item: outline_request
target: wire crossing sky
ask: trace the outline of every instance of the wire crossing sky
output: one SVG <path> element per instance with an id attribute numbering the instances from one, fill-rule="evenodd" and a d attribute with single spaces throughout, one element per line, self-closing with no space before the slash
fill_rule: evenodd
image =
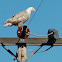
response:
<path id="1" fill-rule="evenodd" d="M 44 0 L 41 0 L 40 5 L 39 3 L 38 7 L 32 17 L 28 24 L 28 26 L 34 17 L 36 13 L 39 9 Z"/>
<path id="2" fill-rule="evenodd" d="M 46 35 L 48 31 L 48 29 L 53 28 L 53 29 L 57 29 L 59 34 L 59 37 L 62 37 L 62 0 L 44 0 L 42 4 L 36 14 L 32 21 L 31 21 L 29 26 L 27 27 L 31 30 L 29 31 L 31 32 L 38 35 Z M 34 7 L 36 10 L 38 6 L 41 1 L 42 0 L 0 0 L 0 37 L 17 37 L 17 33 L 16 35 L 18 27 L 16 26 L 9 27 L 5 28 L 3 26 L 5 21 L 14 15 L 20 12 L 25 10 L 29 7 Z M 62 62 L 62 46 L 57 46 L 52 48 L 48 51 L 43 53 L 37 53 L 26 62 Z M 13 57 L 6 51 L 0 46 L 0 62 L 5 62 L 3 61 L 8 62 L 16 62 L 18 61 L 13 61 Z M 7 46 L 12 52 L 16 54 L 17 48 L 17 46 Z M 34 50 L 39 46 L 27 46 L 27 50 Z M 35 12 L 32 12 L 29 20 L 25 23 L 23 24 L 26 25 L 24 24 L 28 25 L 29 21 L 30 21 L 34 13 Z M 39 50 L 44 50 L 50 46 L 45 46 L 41 49 Z M 31 52 L 29 52 L 27 51 L 28 55 L 27 53 L 27 57 Z M 32 35 L 31 35 L 28 37 L 36 37 Z"/>

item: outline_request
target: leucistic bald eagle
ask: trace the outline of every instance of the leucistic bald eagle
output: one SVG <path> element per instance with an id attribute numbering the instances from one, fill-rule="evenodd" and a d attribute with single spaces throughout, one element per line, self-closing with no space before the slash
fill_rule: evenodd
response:
<path id="1" fill-rule="evenodd" d="M 27 21 L 30 17 L 31 11 L 35 11 L 36 10 L 32 7 L 30 7 L 24 11 L 21 12 L 15 15 L 10 18 L 5 22 L 4 27 L 15 25 L 18 25 L 18 27 L 22 26 L 23 23 Z"/>

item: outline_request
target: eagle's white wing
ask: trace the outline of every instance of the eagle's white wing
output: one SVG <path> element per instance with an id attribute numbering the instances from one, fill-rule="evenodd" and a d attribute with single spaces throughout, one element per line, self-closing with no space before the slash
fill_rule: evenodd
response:
<path id="1" fill-rule="evenodd" d="M 6 23 L 12 23 L 15 24 L 13 23 L 17 24 L 19 22 L 28 20 L 30 17 L 30 16 L 26 11 L 22 11 L 24 12 L 21 12 L 11 17 L 11 18 L 6 21 Z"/>
<path id="2" fill-rule="evenodd" d="M 30 16 L 26 11 L 22 11 L 24 12 L 21 12 L 13 16 L 4 23 L 6 24 L 11 23 L 13 25 L 18 25 L 18 23 L 23 22 L 23 23 L 27 21 L 30 17 Z"/>

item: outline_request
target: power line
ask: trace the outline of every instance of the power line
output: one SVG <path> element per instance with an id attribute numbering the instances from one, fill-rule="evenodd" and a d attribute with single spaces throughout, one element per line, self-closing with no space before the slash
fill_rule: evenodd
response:
<path id="1" fill-rule="evenodd" d="M 37 9 L 33 15 L 31 19 L 28 24 L 29 25 L 37 12 L 41 5 L 44 0 L 41 0 L 41 1 Z"/>
<path id="2" fill-rule="evenodd" d="M 53 47 L 50 47 L 45 50 L 41 51 L 36 51 L 39 52 L 44 52 L 52 48 Z M 33 52 L 35 50 L 27 50 Z"/>
<path id="3" fill-rule="evenodd" d="M 33 33 L 29 33 L 31 32 L 28 33 L 38 37 L 43 37 L 48 36 L 53 34 L 53 32 L 50 33 L 46 35 L 37 35 Z"/>

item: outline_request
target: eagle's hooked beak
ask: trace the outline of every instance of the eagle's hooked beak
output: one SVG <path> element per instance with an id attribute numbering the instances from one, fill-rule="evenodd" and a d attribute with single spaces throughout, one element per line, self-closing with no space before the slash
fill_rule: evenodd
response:
<path id="1" fill-rule="evenodd" d="M 34 8 L 33 11 L 36 11 Z"/>

